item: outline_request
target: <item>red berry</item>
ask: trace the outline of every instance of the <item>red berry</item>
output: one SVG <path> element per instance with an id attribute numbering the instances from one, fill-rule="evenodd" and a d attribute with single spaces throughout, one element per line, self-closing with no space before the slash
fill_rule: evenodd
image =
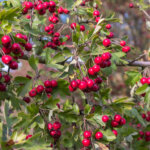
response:
<path id="1" fill-rule="evenodd" d="M 36 95 L 37 94 L 35 89 L 32 89 L 29 93 L 30 98 L 31 97 L 35 97 Z"/>
<path id="2" fill-rule="evenodd" d="M 109 121 L 109 117 L 107 115 L 103 115 L 105 116 L 102 116 L 102 121 L 106 123 L 107 122 Z"/>
<path id="3" fill-rule="evenodd" d="M 116 122 L 120 122 L 120 121 L 122 117 L 118 114 L 117 113 L 114 117 L 114 119 Z"/>
<path id="4" fill-rule="evenodd" d="M 87 83 L 85 81 L 81 81 L 81 83 L 79 85 L 79 89 L 81 90 L 85 90 L 87 87 Z"/>
<path id="5" fill-rule="evenodd" d="M 61 123 L 59 122 L 55 122 L 53 125 L 53 129 L 56 130 L 60 129 L 61 127 Z"/>
<path id="6" fill-rule="evenodd" d="M 91 76 L 95 75 L 95 72 L 92 66 L 91 69 L 90 67 L 88 71 L 89 75 L 93 75 Z"/>
<path id="7" fill-rule="evenodd" d="M 120 125 L 125 125 L 126 123 L 126 122 L 125 118 L 121 118 L 120 123 L 119 121 Z"/>
<path id="8" fill-rule="evenodd" d="M 100 65 L 101 64 L 103 60 L 102 61 L 102 57 L 99 57 L 99 56 L 94 59 L 95 64 Z"/>
<path id="9" fill-rule="evenodd" d="M 54 29 L 54 25 L 52 24 L 49 25 L 51 31 L 52 30 Z"/>
<path id="10" fill-rule="evenodd" d="M 28 9 L 26 8 L 25 7 L 22 11 L 23 16 L 24 15 L 28 13 Z"/>
<path id="11" fill-rule="evenodd" d="M 61 132 L 62 131 L 58 130 L 56 132 L 56 138 L 59 138 L 61 136 Z"/>
<path id="12" fill-rule="evenodd" d="M 10 81 L 11 80 L 9 75 L 4 75 L 3 78 L 4 76 L 4 81 L 5 83 L 9 83 Z"/>
<path id="13" fill-rule="evenodd" d="M 98 73 L 100 70 L 100 66 L 99 65 L 95 65 L 92 67 L 95 73 Z"/>
<path id="14" fill-rule="evenodd" d="M 82 142 L 83 146 L 86 147 L 90 146 L 91 142 L 89 139 L 83 139 Z"/>
<path id="15" fill-rule="evenodd" d="M 75 23 L 73 23 L 69 26 L 74 30 L 75 29 L 77 24 Z"/>
<path id="16" fill-rule="evenodd" d="M 3 47 L 2 49 L 5 54 L 10 54 L 11 52 L 11 48 L 9 48 Z"/>
<path id="17" fill-rule="evenodd" d="M 0 91 L 2 92 L 6 91 L 6 85 L 5 85 L 2 83 L 0 83 Z"/>
<path id="18" fill-rule="evenodd" d="M 56 7 L 56 3 L 54 1 L 51 1 L 49 2 L 50 6 L 51 7 L 53 8 Z"/>
<path id="19" fill-rule="evenodd" d="M 12 57 L 8 55 L 3 55 L 5 56 L 1 56 L 3 57 L 1 58 L 3 63 L 6 64 L 8 64 L 12 61 Z"/>
<path id="20" fill-rule="evenodd" d="M 83 81 L 87 82 L 88 79 L 89 81 L 89 77 L 85 76 L 87 77 L 83 77 L 82 80 Z"/>
<path id="21" fill-rule="evenodd" d="M 33 7 L 33 3 L 31 2 L 27 2 L 26 1 L 25 6 L 27 9 L 32 9 Z"/>
<path id="22" fill-rule="evenodd" d="M 112 127 L 117 127 L 119 125 L 118 122 L 117 122 L 113 120 L 111 122 Z"/>
<path id="23" fill-rule="evenodd" d="M 70 40 L 70 35 L 69 35 L 64 36 L 68 39 L 66 40 Z"/>
<path id="24" fill-rule="evenodd" d="M 146 118 L 146 114 L 143 113 L 142 116 L 143 120 L 144 119 Z"/>
<path id="25" fill-rule="evenodd" d="M 129 8 L 133 8 L 134 6 L 133 2 L 132 4 L 131 2 L 129 5 Z"/>
<path id="26" fill-rule="evenodd" d="M 111 41 L 109 39 L 105 39 L 103 40 L 103 44 L 105 47 L 109 47 L 111 45 Z"/>
<path id="27" fill-rule="evenodd" d="M 27 51 L 31 51 L 32 49 L 32 44 L 31 43 L 27 43 L 25 44 L 25 48 Z"/>
<path id="28" fill-rule="evenodd" d="M 57 131 L 53 130 L 49 132 L 51 133 L 50 134 L 51 136 L 56 138 L 57 134 Z"/>
<path id="29" fill-rule="evenodd" d="M 30 98 L 28 97 L 24 97 L 23 99 L 26 103 L 30 103 Z"/>
<path id="30" fill-rule="evenodd" d="M 112 32 L 110 32 L 108 36 L 107 34 L 107 38 L 109 38 L 109 39 L 114 37 L 114 33 Z"/>
<path id="31" fill-rule="evenodd" d="M 92 91 L 97 92 L 99 90 L 99 86 L 96 84 L 94 84 L 92 88 Z"/>
<path id="32" fill-rule="evenodd" d="M 94 81 L 92 79 L 88 79 L 90 80 L 87 80 L 87 84 L 88 88 L 92 88 L 94 84 Z"/>
<path id="33" fill-rule="evenodd" d="M 137 124 L 137 128 L 141 128 L 142 127 L 141 124 Z"/>
<path id="34" fill-rule="evenodd" d="M 2 73 L 0 71 L 0 80 L 2 77 Z"/>
<path id="35" fill-rule="evenodd" d="M 126 42 L 124 41 L 120 41 L 120 45 L 123 46 L 127 45 L 126 44 Z"/>
<path id="36" fill-rule="evenodd" d="M 50 130 L 53 128 L 53 125 L 50 123 L 49 122 L 47 127 L 49 131 Z"/>
<path id="37" fill-rule="evenodd" d="M 36 9 L 39 11 L 43 11 L 44 9 L 44 8 L 43 4 L 38 4 Z"/>
<path id="38" fill-rule="evenodd" d="M 118 134 L 117 130 L 112 130 L 112 132 L 115 133 L 113 134 L 117 136 Z"/>
<path id="39" fill-rule="evenodd" d="M 111 54 L 108 52 L 104 53 L 103 53 L 101 57 L 103 61 L 104 60 L 105 61 L 110 59 L 111 58 Z"/>
<path id="40" fill-rule="evenodd" d="M 84 25 L 80 25 L 80 31 L 85 31 L 85 26 Z"/>
<path id="41" fill-rule="evenodd" d="M 142 85 L 143 84 L 146 84 L 147 82 L 147 78 L 143 77 L 142 77 L 140 81 Z"/>
<path id="42" fill-rule="evenodd" d="M 150 135 L 149 137 L 145 137 L 145 141 L 148 142 L 150 141 Z"/>
<path id="43" fill-rule="evenodd" d="M 45 28 L 45 32 L 50 32 L 51 30 L 50 26 L 46 26 Z"/>
<path id="44" fill-rule="evenodd" d="M 107 24 L 106 27 L 106 29 L 111 29 L 111 25 L 109 24 Z"/>
<path id="45" fill-rule="evenodd" d="M 139 131 L 139 134 L 142 136 L 144 136 L 144 132 L 143 131 Z"/>
<path id="46" fill-rule="evenodd" d="M 31 19 L 31 16 L 30 15 L 26 15 L 26 19 Z"/>
<path id="47" fill-rule="evenodd" d="M 73 81 L 72 80 L 70 84 L 72 88 L 76 89 L 78 87 L 78 83 L 74 80 Z"/>
<path id="48" fill-rule="evenodd" d="M 96 77 L 98 78 L 94 79 L 95 83 L 100 84 L 102 83 L 102 78 L 100 77 Z"/>
<path id="49" fill-rule="evenodd" d="M 49 2 L 44 2 L 43 5 L 44 8 L 47 9 L 48 9 L 50 5 Z"/>
<path id="50" fill-rule="evenodd" d="M 145 134 L 146 137 L 149 137 L 150 135 L 150 131 L 146 131 Z"/>
<path id="51" fill-rule="evenodd" d="M 52 92 L 52 88 L 50 87 L 46 87 L 45 90 L 46 93 L 51 93 Z"/>
<path id="52" fill-rule="evenodd" d="M 14 43 L 11 48 L 12 52 L 15 54 L 19 54 L 21 50 L 21 48 L 19 44 L 18 43 Z"/>
<path id="53" fill-rule="evenodd" d="M 69 10 L 65 8 L 64 7 L 64 12 L 65 14 L 69 14 Z"/>
<path id="54" fill-rule="evenodd" d="M 42 85 L 38 85 L 36 89 L 37 91 L 37 93 L 42 93 L 44 90 L 44 86 Z"/>
<path id="55" fill-rule="evenodd" d="M 122 51 L 126 53 L 130 51 L 130 47 L 128 46 L 124 46 L 122 49 Z"/>
<path id="56" fill-rule="evenodd" d="M 63 9 L 62 7 L 59 7 L 57 11 L 58 11 L 59 14 L 62 14 L 64 10 Z"/>
<path id="57" fill-rule="evenodd" d="M 44 86 L 47 87 L 51 87 L 52 85 L 51 81 L 47 80 L 44 82 Z"/>
<path id="58" fill-rule="evenodd" d="M 52 88 L 58 87 L 57 86 L 57 81 L 56 80 L 52 80 L 51 82 Z"/>
<path id="59" fill-rule="evenodd" d="M 6 35 L 2 37 L 1 42 L 2 40 L 2 45 L 5 47 L 10 47 L 11 43 L 11 38 L 7 35 Z"/>
<path id="60" fill-rule="evenodd" d="M 26 137 L 26 141 L 27 140 L 33 136 L 31 135 L 27 135 Z"/>
<path id="61" fill-rule="evenodd" d="M 86 138 L 90 138 L 91 136 L 91 131 L 84 131 L 83 135 L 85 139 Z"/>
<path id="62" fill-rule="evenodd" d="M 15 61 L 11 61 L 9 65 L 10 68 L 14 70 L 18 69 L 18 63 Z"/>
<path id="63" fill-rule="evenodd" d="M 148 78 L 147 79 L 147 83 L 149 86 L 150 82 L 150 77 Z"/>
<path id="64" fill-rule="evenodd" d="M 22 38 L 27 42 L 28 41 L 28 37 L 26 35 L 22 35 Z"/>
<path id="65" fill-rule="evenodd" d="M 96 9 L 93 13 L 93 17 L 94 16 L 98 17 L 100 14 L 101 13 L 97 10 Z"/>
<path id="66" fill-rule="evenodd" d="M 95 21 L 98 23 L 100 19 L 100 17 L 96 17 Z"/>
<path id="67" fill-rule="evenodd" d="M 70 92 L 73 92 L 77 89 L 74 89 L 70 84 L 69 87 Z"/>
<path id="68" fill-rule="evenodd" d="M 137 139 L 138 141 L 142 140 L 142 137 L 138 137 Z"/>
<path id="69" fill-rule="evenodd" d="M 60 33 L 58 32 L 57 31 L 54 35 L 54 37 L 60 37 Z"/>
<path id="70" fill-rule="evenodd" d="M 98 132 L 95 134 L 95 138 L 98 140 L 103 138 L 103 133 L 99 132 Z"/>

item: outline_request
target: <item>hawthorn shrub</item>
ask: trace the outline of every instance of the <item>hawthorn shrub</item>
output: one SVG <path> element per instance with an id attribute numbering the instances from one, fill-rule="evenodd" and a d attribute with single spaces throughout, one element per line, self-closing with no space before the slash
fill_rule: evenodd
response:
<path id="1" fill-rule="evenodd" d="M 22 150 L 44 150 L 48 149 L 91 150 L 99 149 L 122 150 L 132 149 L 137 150 L 148 150 L 150 143 L 150 79 L 150 75 L 144 73 L 144 67 L 149 66 L 149 62 L 144 63 L 140 61 L 127 59 L 128 53 L 135 50 L 128 43 L 127 37 L 115 37 L 111 29 L 114 22 L 121 22 L 114 14 L 108 16 L 102 14 L 101 9 L 104 5 L 98 0 L 78 0 L 74 2 L 73 0 L 56 0 L 52 1 L 46 0 L 33 0 L 29 1 L 11 0 L 1 2 L 0 21 L 0 35 L 1 39 L 0 52 L 1 57 L 0 82 L 1 117 L 0 130 L 0 141 L 2 150 L 10 150 L 15 149 Z M 109 76 L 116 71 L 118 66 L 138 66 L 134 70 L 125 72 L 127 78 L 127 82 L 131 89 L 131 96 L 114 99 L 111 95 L 111 89 L 108 83 Z M 33 70 L 22 76 L 18 76 L 14 78 L 11 74 L 11 70 L 17 70 L 21 59 L 25 59 Z M 135 3 L 129 3 L 129 8 L 136 9 L 140 8 L 149 20 L 149 16 L 145 10 L 148 6 L 142 1 Z M 43 64 L 52 70 L 39 68 L 39 64 Z M 4 65 L 8 67 L 7 71 L 3 69 Z M 80 104 L 76 101 L 78 97 Z"/>

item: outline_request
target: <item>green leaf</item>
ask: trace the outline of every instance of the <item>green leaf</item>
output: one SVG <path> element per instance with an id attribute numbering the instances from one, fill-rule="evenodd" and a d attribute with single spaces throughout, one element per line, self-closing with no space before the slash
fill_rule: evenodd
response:
<path id="1" fill-rule="evenodd" d="M 12 3 L 13 7 L 20 7 L 21 5 L 21 4 L 20 0 L 8 0 Z"/>
<path id="2" fill-rule="evenodd" d="M 14 83 L 17 84 L 24 84 L 28 82 L 29 80 L 30 82 L 30 79 L 25 77 L 19 76 L 18 76 L 14 79 Z"/>
<path id="3" fill-rule="evenodd" d="M 57 105 L 55 104 L 59 103 L 60 100 L 58 99 L 53 99 L 52 97 L 48 99 L 44 105 L 44 107 L 52 109 L 57 108 Z"/>
<path id="4" fill-rule="evenodd" d="M 91 106 L 88 104 L 86 104 L 84 108 L 84 114 L 89 114 L 91 110 Z"/>
<path id="5" fill-rule="evenodd" d="M 38 60 L 38 59 L 33 56 L 35 55 L 32 55 L 29 59 L 29 63 L 33 70 L 36 71 L 37 70 Z"/>
<path id="6" fill-rule="evenodd" d="M 103 135 L 103 139 L 109 142 L 113 141 L 117 138 L 116 137 L 113 132 L 109 129 L 108 129 L 104 131 L 102 129 L 101 133 L 102 132 L 104 136 Z"/>
<path id="7" fill-rule="evenodd" d="M 145 84 L 143 85 L 136 90 L 136 94 L 139 95 L 140 95 L 147 92 L 148 90 L 149 89 L 147 84 Z"/>

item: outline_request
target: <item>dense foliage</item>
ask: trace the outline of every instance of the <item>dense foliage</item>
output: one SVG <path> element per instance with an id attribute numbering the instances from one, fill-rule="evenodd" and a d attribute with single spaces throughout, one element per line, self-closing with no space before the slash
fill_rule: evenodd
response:
<path id="1" fill-rule="evenodd" d="M 0 141 L 2 150 L 22 149 L 26 150 L 67 149 L 71 150 L 88 149 L 94 150 L 96 149 L 125 150 L 129 149 L 138 150 L 148 150 L 150 143 L 150 76 L 145 65 L 139 63 L 133 64 L 138 59 L 132 60 L 128 60 L 128 56 L 130 52 L 135 51 L 134 47 L 128 44 L 128 36 L 119 37 L 115 37 L 111 29 L 116 27 L 114 23 L 121 23 L 120 19 L 116 18 L 114 13 L 102 13 L 101 10 L 104 6 L 100 0 L 79 0 L 75 1 L 71 0 L 56 0 L 52 1 L 46 0 L 33 0 L 27 1 L 13 0 L 9 0 L 0 3 L 0 54 L 1 58 L 0 67 L 0 98 L 1 106 Z M 125 72 L 126 82 L 131 89 L 129 97 L 115 97 L 110 94 L 112 90 L 109 84 L 109 76 L 117 71 L 118 66 L 126 67 L 124 66 L 137 66 L 131 71 Z M 147 10 L 149 5 L 142 0 L 138 0 L 128 4 L 129 9 L 138 9 L 145 14 L 146 19 L 150 20 Z M 10 72 L 15 71 L 19 68 L 20 61 L 25 59 L 33 70 L 22 76 L 12 76 Z M 4 65 L 8 67 L 8 70 L 4 70 Z M 41 64 L 47 67 L 40 67 Z"/>

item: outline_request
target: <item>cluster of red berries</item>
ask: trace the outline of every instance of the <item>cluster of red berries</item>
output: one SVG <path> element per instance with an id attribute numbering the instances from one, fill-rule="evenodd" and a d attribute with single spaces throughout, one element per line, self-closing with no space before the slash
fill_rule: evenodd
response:
<path id="1" fill-rule="evenodd" d="M 7 74 L 3 75 L 0 71 L 0 92 L 5 92 L 6 90 L 7 83 L 8 85 L 11 79 L 9 75 Z"/>
<path id="2" fill-rule="evenodd" d="M 114 37 L 114 33 L 113 32 L 109 32 L 109 35 L 107 35 L 107 39 L 108 37 L 109 39 Z M 111 29 L 111 24 L 107 24 L 106 27 L 107 30 Z"/>
<path id="3" fill-rule="evenodd" d="M 26 49 L 24 50 L 31 51 L 32 49 L 32 45 L 29 43 L 28 43 L 28 39 L 26 35 L 23 35 L 19 33 L 15 35 L 17 36 L 15 37 L 22 39 L 26 41 L 27 43 L 23 44 L 25 43 L 13 43 L 13 45 L 10 37 L 11 36 L 6 35 L 2 37 L 1 41 L 2 41 L 3 48 L 2 49 L 5 55 L 2 56 L 2 62 L 7 65 L 9 65 L 9 68 L 14 70 L 17 69 L 18 69 L 18 63 L 14 60 L 17 60 L 22 57 L 23 57 L 24 53 L 22 49 L 23 46 Z"/>
<path id="4" fill-rule="evenodd" d="M 143 131 L 139 131 L 139 134 L 140 138 L 139 136 L 137 140 L 141 140 L 145 139 L 146 142 L 149 142 L 150 140 L 150 131 L 146 131 L 145 134 Z"/>
<path id="5" fill-rule="evenodd" d="M 126 42 L 124 41 L 120 41 L 120 46 L 122 46 L 122 52 L 127 53 L 132 49 L 128 46 L 126 46 Z"/>
<path id="6" fill-rule="evenodd" d="M 100 68 L 104 68 L 112 66 L 111 65 L 111 60 L 110 62 L 111 56 L 112 55 L 108 52 L 104 53 L 100 56 L 98 56 L 94 59 L 95 65 L 93 67 L 89 68 L 88 72 L 89 74 L 89 75 L 93 76 L 97 74 L 100 70 Z"/>
<path id="7" fill-rule="evenodd" d="M 57 121 L 55 122 L 53 124 L 49 123 L 48 122 L 48 126 L 47 127 L 50 132 L 50 135 L 56 140 L 60 138 L 61 134 L 60 127 L 61 129 L 61 123 Z"/>
<path id="8" fill-rule="evenodd" d="M 150 111 L 148 111 L 147 114 L 143 113 L 142 116 L 142 118 L 146 120 L 148 122 L 150 122 Z"/>
<path id="9" fill-rule="evenodd" d="M 95 92 L 99 90 L 99 85 L 97 85 L 102 83 L 102 81 L 101 77 L 97 77 L 97 78 L 93 80 L 91 79 L 88 78 L 90 77 L 83 77 L 83 79 L 82 80 L 78 79 L 71 81 L 70 86 L 69 84 L 69 89 L 72 93 L 73 92 L 78 88 L 84 92 L 88 93 L 92 91 L 96 91 Z"/>
<path id="10" fill-rule="evenodd" d="M 72 30 L 76 29 L 77 25 L 76 23 L 72 23 L 70 26 Z M 84 25 L 80 25 L 80 31 L 83 31 L 81 32 L 85 31 L 85 26 Z"/>
<path id="11" fill-rule="evenodd" d="M 150 76 L 149 78 L 143 77 L 142 77 L 140 81 L 142 85 L 143 83 L 143 85 L 146 84 L 150 85 Z"/>
<path id="12" fill-rule="evenodd" d="M 49 93 L 51 93 L 53 88 L 57 87 L 57 81 L 55 80 L 50 80 L 52 81 L 46 80 L 44 83 L 44 87 L 43 85 L 39 85 L 35 88 L 33 88 L 33 89 L 29 91 L 29 95 L 30 97 L 34 97 L 38 94 L 41 94 L 45 91 L 48 95 L 46 96 L 50 97 Z"/>

